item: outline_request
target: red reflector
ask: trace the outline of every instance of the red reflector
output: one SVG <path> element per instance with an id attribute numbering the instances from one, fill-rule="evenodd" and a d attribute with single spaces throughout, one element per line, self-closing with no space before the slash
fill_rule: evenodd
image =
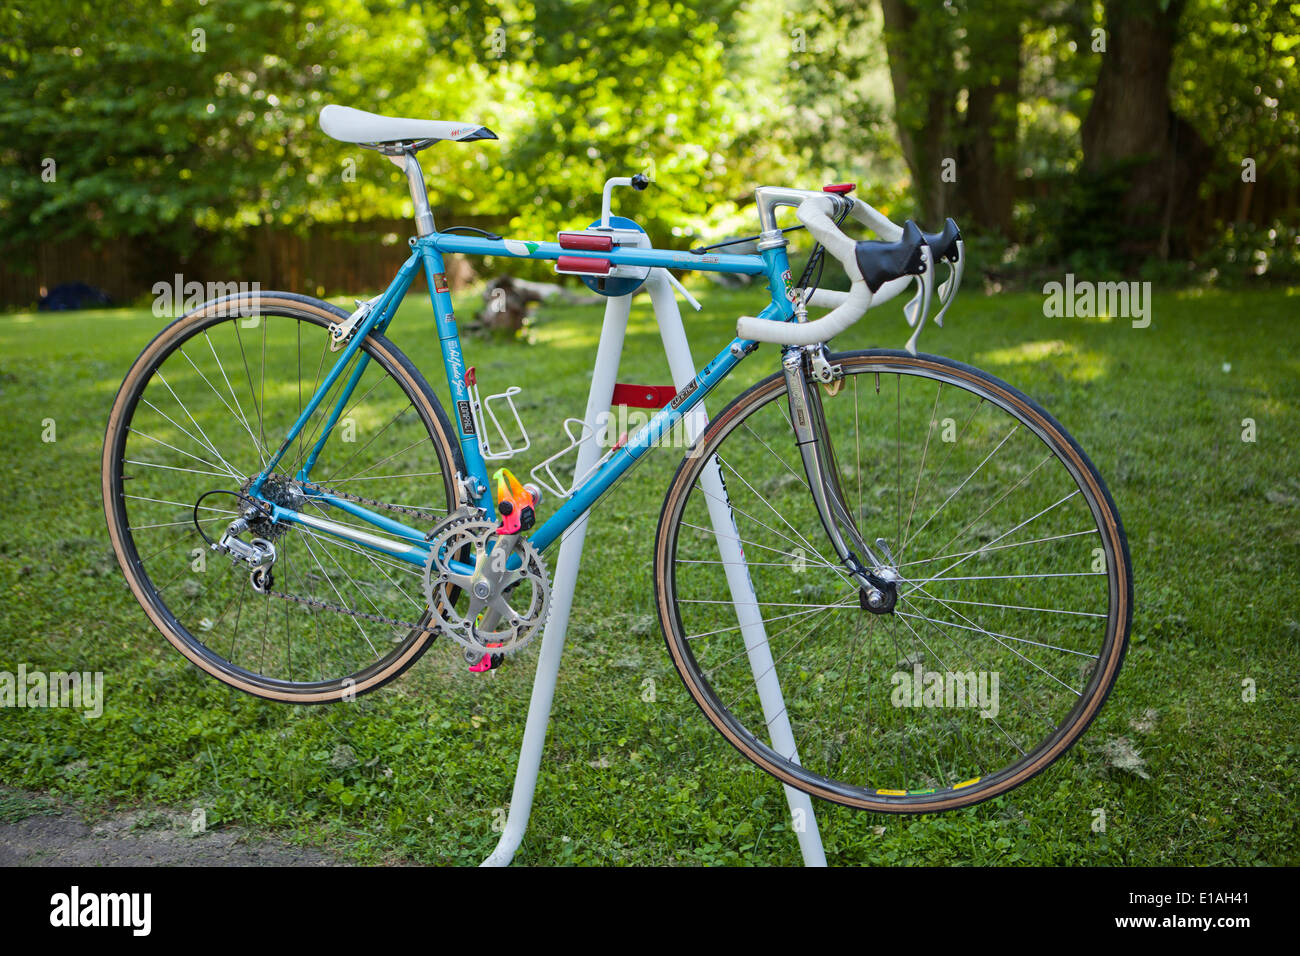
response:
<path id="1" fill-rule="evenodd" d="M 639 408 L 658 409 L 668 404 L 677 394 L 674 386 L 658 386 L 627 384 L 615 384 L 611 405 Z"/>
<path id="2" fill-rule="evenodd" d="M 856 187 L 856 183 L 840 183 L 838 184 L 830 184 L 823 187 L 824 192 L 840 194 L 847 194 L 853 191 Z"/>
<path id="3" fill-rule="evenodd" d="M 560 246 L 565 249 L 608 252 L 613 250 L 613 238 L 609 236 L 604 236 L 579 233 L 560 233 L 558 237 Z"/>
<path id="4" fill-rule="evenodd" d="M 476 372 L 475 367 L 472 366 L 467 368 L 464 375 L 464 381 L 467 386 L 474 386 L 476 383 Z"/>
<path id="5" fill-rule="evenodd" d="M 602 275 L 606 275 L 610 271 L 611 265 L 609 260 L 601 258 L 566 256 L 559 256 L 556 262 L 556 267 L 558 271 Z"/>

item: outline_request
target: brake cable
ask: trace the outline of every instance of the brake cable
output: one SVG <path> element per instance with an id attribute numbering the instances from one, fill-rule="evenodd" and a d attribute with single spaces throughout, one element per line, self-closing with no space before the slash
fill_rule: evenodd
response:
<path id="1" fill-rule="evenodd" d="M 761 238 L 762 232 L 754 235 L 732 239 L 706 246 L 689 249 L 689 254 L 701 255 L 711 250 L 753 241 Z M 780 228 L 779 232 L 784 233 L 805 229 L 803 224 Z"/>
<path id="2" fill-rule="evenodd" d="M 804 302 L 806 302 L 813 291 L 819 288 L 824 268 L 824 258 L 825 248 L 819 243 L 815 243 L 814 247 L 795 287 L 805 290 Z M 840 226 L 849 215 L 852 207 L 846 207 L 834 220 L 836 227 Z M 816 275 L 815 279 L 811 276 L 815 267 Z M 808 282 L 812 279 L 811 286 Z"/>

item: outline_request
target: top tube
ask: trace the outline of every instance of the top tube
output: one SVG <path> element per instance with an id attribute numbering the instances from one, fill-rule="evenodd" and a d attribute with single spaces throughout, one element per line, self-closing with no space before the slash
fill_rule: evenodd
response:
<path id="1" fill-rule="evenodd" d="M 563 248 L 558 243 L 507 239 L 492 239 L 448 233 L 435 233 L 415 240 L 417 244 L 431 244 L 438 252 L 501 256 L 524 259 L 555 260 L 561 256 L 607 260 L 611 263 L 645 267 L 659 267 L 693 271 L 710 271 L 756 275 L 764 274 L 768 268 L 761 256 L 707 253 L 699 254 L 677 250 L 617 246 L 609 251 L 596 252 Z"/>

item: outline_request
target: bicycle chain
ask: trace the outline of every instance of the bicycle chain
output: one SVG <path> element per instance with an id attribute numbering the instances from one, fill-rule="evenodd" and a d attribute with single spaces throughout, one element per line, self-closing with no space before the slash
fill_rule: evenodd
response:
<path id="1" fill-rule="evenodd" d="M 391 511 L 420 519 L 428 524 L 437 524 L 448 516 L 438 516 L 405 506 L 382 502 L 352 493 L 340 491 L 313 484 L 305 484 L 304 486 L 315 492 L 321 492 L 329 495 L 372 507 Z"/>
<path id="2" fill-rule="evenodd" d="M 367 621 L 424 632 L 437 632 L 437 627 L 399 620 L 350 608 L 313 598 L 307 598 L 267 588 L 259 593 L 317 610 L 326 610 Z M 435 525 L 446 519 L 406 506 L 387 503 L 351 493 L 326 488 L 319 485 L 304 485 L 311 490 L 371 507 L 390 511 L 419 519 L 429 525 Z"/>
<path id="3" fill-rule="evenodd" d="M 273 597 L 308 607 L 314 610 L 325 610 L 343 614 L 347 616 L 386 625 L 424 632 L 438 632 L 438 627 L 403 621 L 353 609 L 312 598 L 307 598 L 269 589 L 260 592 L 269 597 Z"/>

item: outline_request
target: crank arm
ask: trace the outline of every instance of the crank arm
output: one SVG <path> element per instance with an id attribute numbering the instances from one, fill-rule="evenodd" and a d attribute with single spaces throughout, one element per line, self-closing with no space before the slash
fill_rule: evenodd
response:
<path id="1" fill-rule="evenodd" d="M 520 537 L 519 533 L 498 536 L 491 551 L 479 557 L 473 576 L 462 585 L 471 598 L 467 617 L 474 618 L 481 613 L 483 617 L 476 627 L 487 632 L 492 630 L 501 619 L 513 620 L 516 616 L 504 598 L 505 590 L 524 576 L 522 566 L 512 571 L 508 569 L 509 558 L 514 552 Z M 491 588 L 489 596 L 483 596 L 477 593 L 475 584 L 486 579 Z"/>

